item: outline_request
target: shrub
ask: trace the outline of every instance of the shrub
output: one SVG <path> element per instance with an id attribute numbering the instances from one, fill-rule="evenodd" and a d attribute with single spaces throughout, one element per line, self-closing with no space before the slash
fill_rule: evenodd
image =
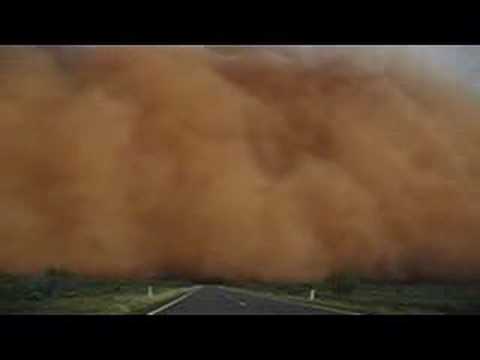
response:
<path id="1" fill-rule="evenodd" d="M 52 297 L 58 294 L 59 290 L 62 289 L 70 288 L 71 286 L 70 282 L 72 281 L 69 274 L 63 270 L 53 269 L 49 269 L 39 275 L 32 277 L 26 279 L 28 285 L 28 289 L 33 293 L 39 294 L 43 297 Z"/>
<path id="2" fill-rule="evenodd" d="M 26 299 L 29 300 L 35 301 L 39 301 L 43 298 L 43 294 L 42 293 L 38 291 L 35 291 L 27 295 Z"/>
<path id="3" fill-rule="evenodd" d="M 74 291 L 69 291 L 65 293 L 64 296 L 70 298 L 77 296 L 77 293 Z"/>
<path id="4" fill-rule="evenodd" d="M 344 295 L 348 295 L 352 294 L 355 289 L 357 285 L 357 281 L 353 277 L 346 274 L 336 274 L 326 280 L 327 287 L 333 292 L 337 294 Z"/>

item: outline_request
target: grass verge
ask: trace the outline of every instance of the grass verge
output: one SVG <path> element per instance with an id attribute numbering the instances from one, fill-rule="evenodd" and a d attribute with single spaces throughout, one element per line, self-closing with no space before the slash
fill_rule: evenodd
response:
<path id="1" fill-rule="evenodd" d="M 318 306 L 357 313 L 381 314 L 480 314 L 480 287 L 477 283 L 460 284 L 418 283 L 414 284 L 396 283 L 385 283 L 355 279 L 349 279 L 349 287 L 326 281 L 322 283 L 314 284 L 236 284 L 237 288 L 254 291 L 261 294 L 290 300 L 313 306 Z M 315 300 L 311 302 L 308 298 L 311 289 L 315 289 Z"/>
<path id="2" fill-rule="evenodd" d="M 27 276 L 4 274 L 0 274 L 0 314 L 144 314 L 169 302 L 185 293 L 188 289 L 190 284 L 180 282 L 161 280 L 145 280 L 127 279 L 119 280 L 87 278 L 69 274 L 54 272 L 32 276 Z M 153 294 L 149 297 L 148 286 L 152 286 Z"/>

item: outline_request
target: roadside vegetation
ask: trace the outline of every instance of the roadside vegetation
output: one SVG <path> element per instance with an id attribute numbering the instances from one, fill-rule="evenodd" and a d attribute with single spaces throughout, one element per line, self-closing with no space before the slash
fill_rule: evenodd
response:
<path id="1" fill-rule="evenodd" d="M 53 269 L 37 275 L 0 274 L 0 314 L 144 314 L 166 303 L 183 294 L 193 283 L 174 279 L 101 279 L 91 278 Z M 224 285 L 275 297 L 284 298 L 327 308 L 363 313 L 382 314 L 411 314 L 440 313 L 461 314 L 480 313 L 480 283 L 420 283 L 382 282 L 367 280 L 352 275 L 345 274 L 334 276 L 319 283 L 295 283 L 228 282 L 216 279 L 200 282 L 204 284 Z M 309 301 L 311 289 L 315 290 L 315 300 Z M 150 285 L 152 291 L 150 295 L 148 290 Z"/>
<path id="2" fill-rule="evenodd" d="M 160 306 L 181 295 L 190 284 L 186 282 L 162 279 L 141 280 L 137 279 L 122 279 L 118 280 L 104 279 L 97 279 L 81 276 L 58 270 L 49 270 L 44 273 L 35 275 L 22 275 L 0 274 L 0 314 L 143 314 Z M 147 292 L 150 285 L 152 293 Z"/>
<path id="3" fill-rule="evenodd" d="M 348 275 L 337 275 L 322 282 L 311 284 L 274 284 L 248 283 L 236 284 L 237 287 L 279 296 L 286 297 L 308 303 L 353 312 L 379 314 L 414 314 L 437 313 L 464 314 L 480 313 L 480 283 L 457 284 L 453 283 L 429 283 L 425 282 L 412 284 L 397 282 L 382 282 L 367 280 Z M 315 292 L 315 301 L 309 301 L 310 292 L 313 288 Z"/>

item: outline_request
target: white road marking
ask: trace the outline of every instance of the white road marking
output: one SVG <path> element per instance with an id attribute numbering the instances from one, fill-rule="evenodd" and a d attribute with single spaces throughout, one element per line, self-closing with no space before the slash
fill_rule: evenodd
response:
<path id="1" fill-rule="evenodd" d="M 149 315 L 155 315 L 162 312 L 175 305 L 179 303 L 192 295 L 203 286 L 194 286 L 194 287 L 187 292 L 187 293 L 172 301 L 171 302 L 164 305 L 159 308 L 148 313 L 146 314 Z"/>
<path id="2" fill-rule="evenodd" d="M 231 288 L 223 286 L 217 286 L 224 290 L 242 293 L 247 294 L 252 296 L 271 300 L 287 304 L 294 305 L 310 309 L 318 309 L 326 311 L 332 313 L 344 314 L 353 315 L 364 315 L 360 313 L 332 308 L 320 305 L 321 304 L 313 304 L 309 305 L 301 303 L 298 299 L 290 298 L 292 299 L 282 299 L 277 296 L 261 293 L 255 293 L 250 291 L 236 288 Z"/>

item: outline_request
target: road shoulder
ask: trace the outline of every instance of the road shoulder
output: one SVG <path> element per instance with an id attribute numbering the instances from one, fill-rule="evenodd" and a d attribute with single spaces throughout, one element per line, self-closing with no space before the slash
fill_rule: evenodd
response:
<path id="1" fill-rule="evenodd" d="M 291 296 L 285 295 L 278 295 L 269 293 L 265 293 L 246 289 L 243 289 L 225 286 L 218 286 L 219 288 L 235 292 L 247 294 L 253 296 L 264 298 L 281 302 L 288 304 L 303 306 L 309 308 L 321 310 L 328 312 L 334 313 L 340 315 L 361 315 L 361 313 L 334 308 L 329 306 L 325 306 L 317 303 L 311 303 Z"/>
<path id="2" fill-rule="evenodd" d="M 187 290 L 167 303 L 164 304 L 148 312 L 147 315 L 156 315 L 160 314 L 178 304 L 185 300 L 191 296 L 196 292 L 202 288 L 202 286 L 193 286 L 193 287 Z"/>

